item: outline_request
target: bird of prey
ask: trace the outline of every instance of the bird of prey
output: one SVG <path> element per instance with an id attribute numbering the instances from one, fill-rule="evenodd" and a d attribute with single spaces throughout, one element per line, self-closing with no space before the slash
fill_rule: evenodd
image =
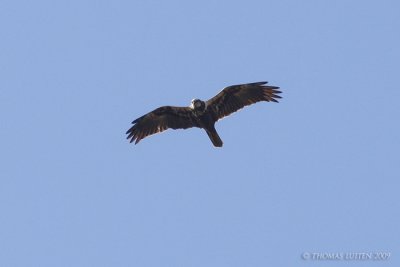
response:
<path id="1" fill-rule="evenodd" d="M 241 109 L 246 106 L 262 101 L 273 102 L 278 102 L 277 99 L 282 98 L 278 95 L 282 91 L 278 91 L 279 87 L 266 85 L 268 82 L 258 82 L 228 86 L 215 96 L 207 101 L 203 101 L 198 99 L 193 99 L 189 107 L 162 106 L 138 118 L 132 122 L 133 126 L 126 132 L 128 140 L 137 144 L 144 138 L 151 135 L 162 132 L 168 129 L 185 129 L 195 127 L 204 129 L 215 147 L 222 147 L 223 143 L 214 126 L 217 121 L 228 115 Z"/>

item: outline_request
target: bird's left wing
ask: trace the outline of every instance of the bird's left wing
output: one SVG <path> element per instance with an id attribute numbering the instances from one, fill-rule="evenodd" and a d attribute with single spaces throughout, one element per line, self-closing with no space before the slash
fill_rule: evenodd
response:
<path id="1" fill-rule="evenodd" d="M 279 87 L 266 85 L 268 82 L 255 82 L 257 83 L 252 83 L 228 86 L 215 96 L 206 102 L 207 106 L 211 113 L 213 117 L 216 121 L 237 111 L 244 107 L 260 101 L 267 101 L 278 102 L 277 99 L 282 98 L 278 95 L 282 91 L 278 91 Z"/>
<path id="2" fill-rule="evenodd" d="M 128 134 L 127 139 L 130 139 L 130 143 L 131 142 L 135 141 L 135 145 L 142 139 L 150 135 L 162 132 L 169 128 L 176 129 L 185 129 L 197 126 L 197 123 L 194 116 L 191 108 L 187 107 L 182 107 L 164 106 L 154 110 L 139 118 L 133 121 L 132 124 L 135 124 L 125 133 Z"/>

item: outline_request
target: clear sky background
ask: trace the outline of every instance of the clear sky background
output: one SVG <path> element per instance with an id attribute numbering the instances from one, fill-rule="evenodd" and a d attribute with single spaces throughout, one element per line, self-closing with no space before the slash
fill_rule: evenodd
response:
<path id="1" fill-rule="evenodd" d="M 0 266 L 361 266 L 400 266 L 400 129 L 399 125 L 400 109 L 400 5 L 398 1 L 210 1 L 27 1 L 1 0 L 0 9 Z M 227 85 L 264 80 L 281 87 L 283 99 L 280 103 L 261 103 L 247 108 L 219 122 L 216 127 L 225 144 L 222 149 L 214 148 L 205 133 L 198 129 L 170 131 L 144 139 L 139 145 L 129 144 L 124 135 L 132 120 L 162 105 L 188 106 L 192 98 L 209 99 Z M 392 257 L 383 262 L 302 260 L 303 252 L 337 253 L 358 252 L 390 252 Z"/>

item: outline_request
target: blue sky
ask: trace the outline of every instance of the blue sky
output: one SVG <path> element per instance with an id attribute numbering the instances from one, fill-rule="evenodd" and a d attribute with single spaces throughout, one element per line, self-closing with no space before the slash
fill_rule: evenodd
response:
<path id="1" fill-rule="evenodd" d="M 399 72 L 400 52 L 400 4 L 396 1 L 76 1 L 4 1 L 0 2 L 0 149 L 0 266 L 334 266 L 399 266 L 400 184 Z M 132 120 L 162 105 L 188 106 L 192 98 L 209 99 L 227 85 L 265 80 L 282 88 L 282 103 L 262 103 L 247 108 L 217 123 L 216 127 L 224 143 L 222 150 L 214 148 L 205 133 L 198 129 L 170 131 L 147 138 L 135 146 L 127 142 L 124 135 Z M 384 262 L 302 260 L 301 255 L 305 253 L 389 252 L 392 256 Z"/>

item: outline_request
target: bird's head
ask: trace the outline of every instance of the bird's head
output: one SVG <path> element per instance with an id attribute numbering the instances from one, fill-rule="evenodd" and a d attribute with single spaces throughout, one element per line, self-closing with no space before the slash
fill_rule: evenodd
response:
<path id="1" fill-rule="evenodd" d="M 205 102 L 198 99 L 194 99 L 191 101 L 191 105 L 190 107 L 195 110 L 202 111 L 204 111 L 205 107 Z"/>

